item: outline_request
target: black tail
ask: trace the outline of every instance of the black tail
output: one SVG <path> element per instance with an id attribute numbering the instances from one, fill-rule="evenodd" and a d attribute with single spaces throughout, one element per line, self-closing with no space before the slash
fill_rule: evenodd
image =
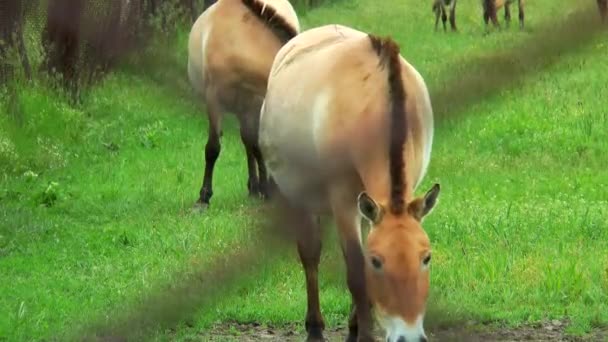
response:
<path id="1" fill-rule="evenodd" d="M 249 8 L 252 13 L 253 13 L 268 26 L 281 41 L 284 44 L 297 35 L 298 33 L 297 29 L 288 23 L 286 19 L 278 15 L 275 9 L 266 4 L 260 0 L 241 0 L 244 5 Z"/>
<path id="2" fill-rule="evenodd" d="M 389 94 L 391 109 L 390 119 L 391 123 L 389 161 L 390 165 L 391 193 L 391 211 L 395 214 L 399 214 L 403 212 L 405 208 L 405 204 L 404 193 L 406 185 L 405 180 L 404 148 L 407 137 L 407 130 L 406 109 L 405 105 L 406 99 L 406 94 L 401 73 L 401 67 L 400 50 L 398 44 L 390 38 L 380 38 L 372 35 L 368 35 L 373 48 L 380 58 L 383 64 L 388 64 L 388 74 Z"/>

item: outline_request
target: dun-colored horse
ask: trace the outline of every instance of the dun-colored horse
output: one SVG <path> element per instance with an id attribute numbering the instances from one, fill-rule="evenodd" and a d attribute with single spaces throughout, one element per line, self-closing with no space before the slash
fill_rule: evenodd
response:
<path id="1" fill-rule="evenodd" d="M 435 25 L 435 30 L 437 30 L 440 16 L 441 17 L 444 31 L 446 31 L 446 23 L 447 19 L 446 8 L 447 6 L 449 9 L 450 16 L 449 18 L 452 31 L 457 31 L 456 23 L 455 18 L 455 12 L 457 0 L 434 0 L 433 3 L 432 9 L 435 14 L 436 18 Z"/>
<path id="2" fill-rule="evenodd" d="M 435 206 L 441 188 L 436 184 L 423 196 L 414 198 L 414 191 L 421 182 L 429 164 L 433 135 L 433 115 L 429 95 L 423 78 L 400 54 L 398 45 L 389 38 L 383 39 L 341 25 L 327 25 L 302 32 L 286 44 L 278 53 L 273 64 L 260 119 L 260 145 L 270 173 L 280 193 L 289 205 L 290 215 L 298 215 L 298 251 L 305 271 L 308 302 L 305 323 L 309 341 L 322 340 L 325 323 L 320 310 L 318 287 L 318 268 L 321 250 L 320 228 L 316 218 L 329 213 L 337 226 L 347 270 L 347 282 L 354 303 L 349 323 L 348 341 L 372 341 L 372 311 L 385 330 L 388 341 L 426 341 L 423 323 L 430 278 L 431 244 L 421 224 L 423 219 Z M 372 226 L 364 243 L 360 231 L 361 218 L 365 218 Z"/>
<path id="3" fill-rule="evenodd" d="M 295 12 L 288 0 L 219 0 L 204 11 L 194 23 L 189 36 L 188 55 L 188 73 L 191 84 L 197 93 L 205 102 L 209 124 L 208 139 L 205 148 L 205 169 L 203 181 L 197 205 L 207 207 L 213 194 L 212 185 L 214 167 L 220 153 L 221 121 L 224 112 L 233 112 L 239 119 L 241 139 L 244 145 L 247 159 L 248 177 L 247 187 L 250 195 L 266 196 L 266 170 L 258 144 L 258 129 L 260 109 L 265 93 L 268 75 L 275 56 L 279 49 L 299 32 L 299 23 Z"/>
<path id="4" fill-rule="evenodd" d="M 483 14 L 484 22 L 487 28 L 490 19 L 495 27 L 500 27 L 497 18 L 497 13 L 504 5 L 504 18 L 508 27 L 510 25 L 511 15 L 510 10 L 510 6 L 515 0 L 482 0 Z M 524 0 L 517 0 L 518 4 L 520 28 L 524 29 L 524 15 L 525 17 L 524 8 Z"/>

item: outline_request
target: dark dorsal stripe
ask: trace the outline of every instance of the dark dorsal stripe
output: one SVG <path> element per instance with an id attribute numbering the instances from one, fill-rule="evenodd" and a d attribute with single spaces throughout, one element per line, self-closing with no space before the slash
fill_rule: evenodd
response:
<path id="1" fill-rule="evenodd" d="M 389 100 L 391 109 L 390 118 L 390 145 L 389 156 L 391 188 L 390 209 L 392 213 L 397 215 L 403 213 L 405 206 L 404 192 L 406 185 L 405 179 L 404 148 L 407 136 L 407 126 L 405 102 L 406 96 L 401 73 L 400 49 L 397 43 L 389 37 L 385 38 L 381 38 L 370 34 L 368 36 L 371 42 L 372 47 L 380 58 L 382 65 L 388 65 Z"/>
<path id="2" fill-rule="evenodd" d="M 276 10 L 267 4 L 260 0 L 241 0 L 246 7 L 269 27 L 280 40 L 284 44 L 297 35 L 298 33 L 295 27 L 288 23 L 286 19 L 277 14 Z"/>

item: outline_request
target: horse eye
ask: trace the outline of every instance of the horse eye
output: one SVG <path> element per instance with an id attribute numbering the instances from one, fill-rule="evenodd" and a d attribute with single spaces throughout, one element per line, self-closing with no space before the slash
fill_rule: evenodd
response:
<path id="1" fill-rule="evenodd" d="M 372 266 L 373 266 L 375 270 L 381 270 L 383 265 L 382 262 L 382 261 L 379 257 L 375 256 L 372 256 L 371 259 Z"/>
<path id="2" fill-rule="evenodd" d="M 423 264 L 426 266 L 430 263 L 431 259 L 431 254 L 428 255 L 428 256 L 423 259 Z"/>

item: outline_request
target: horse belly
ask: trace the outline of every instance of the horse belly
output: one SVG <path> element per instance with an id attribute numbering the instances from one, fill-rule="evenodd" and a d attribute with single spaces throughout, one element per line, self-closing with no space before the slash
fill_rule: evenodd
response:
<path id="1" fill-rule="evenodd" d="M 303 208 L 314 214 L 320 215 L 327 213 L 329 207 L 324 184 L 310 175 L 316 173 L 315 170 L 291 167 L 281 167 L 270 170 L 272 176 L 282 195 L 293 204 Z"/>
<path id="2" fill-rule="evenodd" d="M 275 182 L 283 196 L 296 205 L 302 206 L 315 213 L 321 214 L 327 206 L 327 199 L 325 188 L 326 180 L 323 174 L 324 169 L 316 149 L 312 128 L 312 118 L 304 112 L 300 113 L 294 113 L 292 108 L 282 108 L 281 104 L 275 103 L 271 112 L 264 109 L 269 105 L 265 102 L 261 109 L 259 142 L 269 174 Z"/>

